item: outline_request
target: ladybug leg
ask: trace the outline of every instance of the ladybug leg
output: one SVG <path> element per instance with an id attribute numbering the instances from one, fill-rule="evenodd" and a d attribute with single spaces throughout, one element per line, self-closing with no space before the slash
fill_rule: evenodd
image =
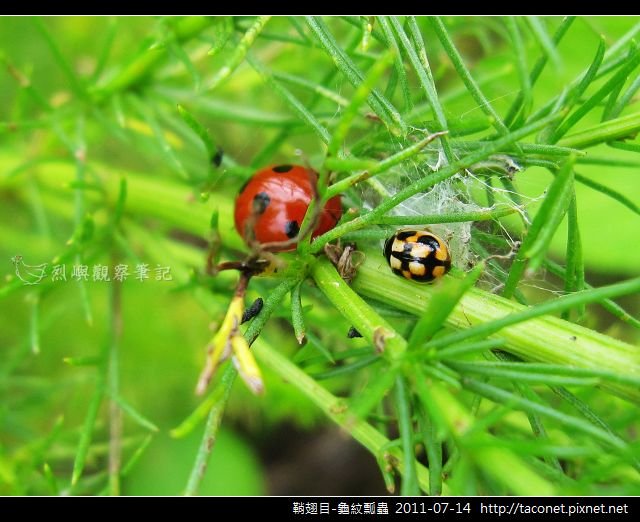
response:
<path id="1" fill-rule="evenodd" d="M 207 255 L 205 269 L 205 274 L 211 276 L 215 276 L 219 270 L 215 264 L 215 260 L 217 256 L 216 256 L 214 252 L 210 249 Z"/>
<path id="2" fill-rule="evenodd" d="M 278 270 L 286 267 L 286 263 L 280 258 L 272 252 L 264 251 L 261 254 L 261 260 L 259 260 L 263 262 L 262 268 L 260 273 L 265 275 L 272 274 L 278 272 Z"/>
<path id="3" fill-rule="evenodd" d="M 212 276 L 216 276 L 220 272 L 226 270 L 235 270 L 242 271 L 245 269 L 245 265 L 244 261 L 231 261 L 220 263 L 216 265 L 212 265 L 209 259 L 207 259 L 207 267 L 206 274 Z"/>
<path id="4" fill-rule="evenodd" d="M 205 268 L 205 274 L 215 276 L 217 272 L 216 267 L 220 254 L 222 244 L 222 240 L 218 228 L 218 215 L 216 211 L 211 219 L 211 225 L 208 249 Z"/>
<path id="5" fill-rule="evenodd" d="M 266 271 L 271 263 L 271 261 L 263 259 L 257 254 L 253 254 L 241 261 L 229 261 L 218 264 L 212 267 L 207 273 L 214 276 L 221 271 L 230 270 L 236 270 L 249 276 L 257 275 Z"/>

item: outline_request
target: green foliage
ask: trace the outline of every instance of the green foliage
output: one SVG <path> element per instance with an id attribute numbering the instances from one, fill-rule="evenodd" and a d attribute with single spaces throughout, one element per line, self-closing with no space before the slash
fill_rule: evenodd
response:
<path id="1" fill-rule="evenodd" d="M 404 494 L 638 494 L 640 487 L 639 421 L 640 383 L 637 220 L 640 113 L 637 106 L 640 24 L 634 18 L 446 17 L 261 17 L 63 18 L 0 18 L 0 199 L 0 262 L 5 265 L 0 286 L 0 494 L 259 494 L 272 492 L 260 452 L 276 427 L 286 422 L 308 431 L 332 422 L 372 453 L 387 489 Z M 220 327 L 238 278 L 230 270 L 208 277 L 206 264 L 243 259 L 247 249 L 233 227 L 233 201 L 239 188 L 259 166 L 280 163 L 310 163 L 319 173 L 319 199 L 341 195 L 345 212 L 339 226 L 317 238 L 300 240 L 296 252 L 278 255 L 282 269 L 272 278 L 253 277 L 245 301 L 264 298 L 264 308 L 241 330 L 264 374 L 266 394 L 256 398 L 245 389 L 232 363 L 219 368 L 203 397 L 193 395 L 212 327 Z M 429 286 L 393 276 L 381 255 L 380 242 L 400 226 L 430 226 L 450 242 L 455 266 L 449 275 Z M 354 281 L 337 271 L 323 250 L 357 240 Z M 129 266 L 126 280 L 118 282 L 114 266 Z M 71 266 L 87 266 L 87 279 L 74 277 Z M 110 267 L 109 281 L 101 280 L 99 267 Z M 171 280 L 162 280 L 162 267 L 171 267 Z M 346 338 L 353 327 L 363 339 Z M 55 269 L 66 265 L 66 281 Z"/>

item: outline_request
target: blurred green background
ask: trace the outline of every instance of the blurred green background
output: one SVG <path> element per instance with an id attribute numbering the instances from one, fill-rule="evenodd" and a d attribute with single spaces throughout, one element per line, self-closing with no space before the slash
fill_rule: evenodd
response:
<path id="1" fill-rule="evenodd" d="M 54 198 L 42 195 L 35 178 L 39 165 L 57 161 L 74 165 L 73 145 L 83 141 L 88 163 L 95 170 L 138 172 L 153 178 L 183 182 L 193 196 L 184 206 L 203 206 L 205 216 L 224 197 L 230 202 L 243 180 L 240 175 L 227 175 L 211 199 L 200 201 L 201 184 L 180 177 L 180 171 L 207 172 L 207 158 L 202 148 L 191 142 L 170 154 L 160 154 L 151 121 L 169 134 L 174 133 L 175 105 L 182 102 L 203 121 L 222 149 L 240 165 L 248 167 L 285 123 L 294 125 L 290 139 L 263 162 L 293 161 L 300 149 L 313 165 L 323 148 L 309 131 L 295 132 L 295 117 L 245 63 L 215 92 L 198 94 L 194 84 L 213 75 L 233 50 L 225 47 L 216 57 L 205 57 L 216 35 L 203 36 L 188 44 L 198 71 L 189 71 L 176 53 L 171 53 L 153 77 L 135 86 L 129 95 L 95 111 L 87 99 L 86 118 L 80 125 L 69 103 L 74 96 L 68 77 L 42 33 L 31 18 L 0 18 L 0 198 L 0 274 L 4 288 L 14 269 L 10 259 L 20 253 L 28 264 L 40 264 L 61 253 L 76 230 L 73 218 L 75 190 L 62 186 Z M 78 284 L 71 281 L 57 283 L 40 295 L 28 286 L 2 296 L 0 303 L 0 494 L 48 494 L 52 485 L 42 467 L 46 461 L 55 476 L 68 478 L 96 380 L 95 367 L 66 364 L 65 359 L 95 356 L 109 338 L 109 283 L 91 282 L 85 285 L 93 321 L 89 324 Z M 198 447 L 201 427 L 182 440 L 168 435 L 199 403 L 193 392 L 213 319 L 198 303 L 189 289 L 176 282 L 128 281 L 122 285 L 123 334 L 120 345 L 120 395 L 160 429 L 122 484 L 124 494 L 181 494 Z M 266 372 L 267 395 L 258 399 L 236 384 L 201 492 L 205 494 L 378 494 L 386 491 L 374 459 L 327 422 L 312 405 Z M 91 80 L 109 38 L 113 42 L 100 76 L 105 79 L 139 52 L 143 38 L 162 39 L 164 22 L 150 17 L 57 17 L 41 21 L 77 78 Z M 576 187 L 588 280 L 602 284 L 640 273 L 637 217 L 614 201 L 580 184 Z M 492 19 L 447 18 L 458 44 L 496 109 L 503 114 L 517 93 L 517 74 L 510 48 Z M 611 43 L 639 20 L 629 16 L 580 19 L 559 47 L 563 63 L 547 67 L 535 90 L 536 100 L 547 100 L 592 61 L 600 33 Z M 329 65 L 326 55 L 265 38 L 256 44 L 256 53 L 274 70 L 321 80 Z M 446 112 L 463 123 L 481 112 L 468 94 L 458 95 L 459 81 L 440 51 L 431 57 L 441 94 L 450 94 Z M 109 434 L 103 402 L 80 492 L 99 492 L 104 476 Z M 637 165 L 615 168 L 584 164 L 576 170 L 585 177 L 602 180 L 640 205 L 640 179 Z M 266 334 L 290 356 L 298 350 L 286 313 L 272 322 Z M 549 184 L 549 173 L 533 167 L 517 177 L 518 190 L 535 199 Z M 307 320 L 311 330 L 322 330 L 327 321 L 340 325 L 334 343 L 339 349 L 349 325 L 333 310 L 314 309 Z M 146 438 L 146 431 L 125 415 L 123 453 L 126 461 Z M 224 310 L 235 277 L 224 275 L 214 296 Z M 177 231 L 156 220 L 140 218 L 137 222 L 160 235 L 176 237 Z M 588 156 L 629 159 L 628 153 L 598 146 Z M 267 293 L 274 283 L 265 279 L 252 284 L 248 300 Z M 285 19 L 272 19 L 269 32 L 295 36 Z M 338 75 L 329 86 L 348 98 L 354 89 Z M 563 257 L 566 229 L 560 227 L 552 251 Z M 104 116 L 126 131 L 124 141 L 105 129 Z M 25 86 L 27 81 L 53 109 L 44 112 Z M 338 111 L 325 99 L 317 109 L 330 121 Z M 611 333 L 634 343 L 638 335 L 616 325 Z M 607 332 L 611 318 L 593 315 L 590 324 Z M 140 261 L 156 266 L 140 244 L 131 243 Z M 631 312 L 640 310 L 637 295 L 620 300 Z M 89 200 L 86 208 L 102 221 L 105 211 Z M 106 253 L 94 261 L 110 265 L 113 261 Z M 529 41 L 526 50 L 534 57 L 540 51 Z M 197 238 L 185 234 L 185 244 L 198 244 Z M 126 121 L 119 121 L 120 109 L 127 113 Z M 227 217 L 225 234 L 233 234 Z M 329 386 L 341 390 L 339 378 Z M 435 38 L 425 32 L 427 44 Z"/>

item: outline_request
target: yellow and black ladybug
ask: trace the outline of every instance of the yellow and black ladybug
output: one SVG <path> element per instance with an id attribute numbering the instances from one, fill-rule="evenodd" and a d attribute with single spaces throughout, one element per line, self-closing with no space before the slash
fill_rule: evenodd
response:
<path id="1" fill-rule="evenodd" d="M 430 282 L 448 272 L 451 266 L 451 259 L 448 247 L 444 241 L 433 233 L 424 230 L 404 229 L 396 232 L 386 240 L 384 248 L 384 255 L 392 270 L 395 274 L 417 282 Z"/>

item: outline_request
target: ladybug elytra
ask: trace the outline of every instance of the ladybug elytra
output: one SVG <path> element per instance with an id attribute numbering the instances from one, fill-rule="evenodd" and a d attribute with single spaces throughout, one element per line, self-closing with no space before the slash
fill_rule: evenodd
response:
<path id="1" fill-rule="evenodd" d="M 451 259 L 448 247 L 444 241 L 433 233 L 422 230 L 406 229 L 397 231 L 385 241 L 384 255 L 394 274 L 419 282 L 430 282 L 448 272 L 451 266 Z"/>
<path id="2" fill-rule="evenodd" d="M 314 194 L 317 181 L 317 173 L 309 168 L 297 165 L 278 165 L 265 168 L 257 172 L 242 188 L 235 201 L 235 228 L 247 243 L 256 242 L 260 244 L 281 243 L 285 244 L 270 246 L 264 249 L 275 252 L 291 250 L 296 248 L 296 243 L 290 241 L 298 235 L 301 225 Z M 328 200 L 319 214 L 316 225 L 312 233 L 312 239 L 333 228 L 342 217 L 341 199 L 339 195 Z"/>

